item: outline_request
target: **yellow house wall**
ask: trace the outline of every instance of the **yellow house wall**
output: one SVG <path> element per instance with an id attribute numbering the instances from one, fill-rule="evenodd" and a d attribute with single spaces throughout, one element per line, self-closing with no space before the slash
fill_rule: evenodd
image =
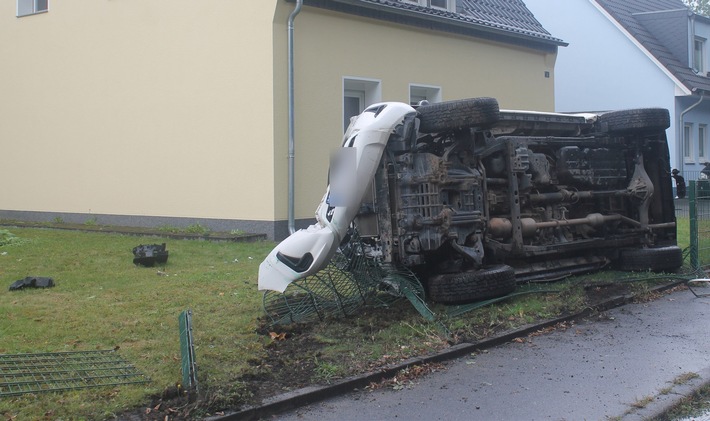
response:
<path id="1" fill-rule="evenodd" d="M 68 2 L 51 1 L 50 12 L 16 19 L 14 2 L 0 2 L 0 40 L 0 66 L 0 120 L 0 179 L 13 181 L 3 184 L 0 210 L 279 221 L 287 219 L 287 126 L 286 21 L 295 4 L 280 0 L 239 1 L 205 0 L 104 1 L 76 0 Z M 408 101 L 410 83 L 440 86 L 444 100 L 478 96 L 494 96 L 504 108 L 553 109 L 553 80 L 542 75 L 553 70 L 555 56 L 539 51 L 334 13 L 306 6 L 295 21 L 296 71 L 296 219 L 311 219 L 325 188 L 329 153 L 341 143 L 343 77 L 375 79 L 381 81 L 382 100 Z"/>
<path id="2" fill-rule="evenodd" d="M 343 78 L 347 77 L 379 80 L 383 101 L 409 101 L 409 84 L 440 86 L 443 100 L 488 96 L 497 98 L 501 108 L 554 111 L 553 72 L 555 55 L 531 49 L 478 40 L 466 37 L 348 16 L 312 8 L 306 8 L 296 19 L 296 173 L 296 211 L 298 219 L 311 217 L 325 189 L 329 153 L 342 142 Z M 277 214 L 285 218 L 285 209 Z M 545 78 L 546 70 L 551 75 Z"/>
<path id="3" fill-rule="evenodd" d="M 14 1 L 0 1 L 0 95 L 0 180 L 4 180 L 0 200 L 0 209 L 8 210 L 266 220 L 274 220 L 274 196 L 270 187 L 274 185 L 273 30 L 272 26 L 277 0 L 241 1 L 207 0 L 128 0 L 114 1 L 76 0 L 50 2 L 50 12 L 16 19 Z"/>

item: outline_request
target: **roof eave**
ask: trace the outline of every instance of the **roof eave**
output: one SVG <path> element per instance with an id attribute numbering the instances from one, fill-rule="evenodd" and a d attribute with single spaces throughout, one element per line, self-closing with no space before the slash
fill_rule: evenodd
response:
<path id="1" fill-rule="evenodd" d="M 669 69 L 664 65 L 637 39 L 596 0 L 589 0 L 592 5 L 607 19 L 645 55 L 675 84 L 676 91 L 688 96 L 693 94 L 693 90 L 684 83 Z"/>
<path id="2" fill-rule="evenodd" d="M 569 44 L 561 40 L 551 37 L 548 39 L 531 35 L 480 24 L 473 22 L 460 20 L 445 16 L 422 13 L 415 10 L 410 10 L 391 6 L 387 4 L 378 3 L 374 3 L 358 0 L 304 0 L 304 4 L 329 9 L 338 9 L 332 5 L 338 4 L 360 9 L 383 12 L 387 14 L 402 16 L 417 21 L 428 22 L 452 28 L 457 28 L 465 32 L 481 35 L 485 38 L 493 38 L 500 41 L 511 40 L 515 40 L 530 44 L 533 44 L 550 49 L 555 49 L 561 46 L 568 46 Z"/>

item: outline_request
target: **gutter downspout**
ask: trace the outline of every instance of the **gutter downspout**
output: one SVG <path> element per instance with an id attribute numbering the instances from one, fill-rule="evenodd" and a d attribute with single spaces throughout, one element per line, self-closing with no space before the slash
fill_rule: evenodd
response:
<path id="1" fill-rule="evenodd" d="M 288 18 L 288 110 L 288 224 L 289 234 L 293 234 L 296 231 L 295 226 L 295 144 L 294 134 L 295 130 L 294 119 L 295 121 L 294 112 L 294 45 L 293 39 L 295 18 L 300 12 L 303 4 L 303 0 L 297 0 L 296 6 Z"/>
<path id="2" fill-rule="evenodd" d="M 683 169 L 685 164 L 684 147 L 684 116 L 690 111 L 695 108 L 702 103 L 705 98 L 705 91 L 701 91 L 701 94 L 699 100 L 681 112 L 679 116 L 677 133 L 678 133 L 677 139 L 680 146 L 680 154 L 679 159 L 680 163 L 679 167 L 682 173 L 684 173 Z"/>

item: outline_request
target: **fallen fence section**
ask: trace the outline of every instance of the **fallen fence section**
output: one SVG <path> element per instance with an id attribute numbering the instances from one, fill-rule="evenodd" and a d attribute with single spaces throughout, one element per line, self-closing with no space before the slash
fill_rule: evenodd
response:
<path id="1" fill-rule="evenodd" d="M 0 397 L 13 396 L 32 393 L 65 391 L 80 389 L 130 384 L 147 383 L 151 381 L 129 363 L 118 355 L 115 350 L 102 350 L 98 351 L 88 351 L 45 353 L 11 354 L 0 354 Z"/>

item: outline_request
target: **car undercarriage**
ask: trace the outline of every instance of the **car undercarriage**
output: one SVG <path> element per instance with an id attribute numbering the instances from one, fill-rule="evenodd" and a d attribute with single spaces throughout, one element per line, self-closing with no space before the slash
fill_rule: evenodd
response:
<path id="1" fill-rule="evenodd" d="M 682 252 L 676 245 L 675 217 L 665 130 L 669 125 L 668 110 L 652 108 L 616 111 L 598 114 L 564 114 L 499 110 L 495 98 L 476 98 L 408 108 L 401 103 L 386 140 L 377 140 L 382 147 L 376 167 L 354 174 L 355 184 L 362 186 L 362 194 L 345 204 L 351 211 L 343 224 L 329 230 L 339 243 L 355 231 L 364 244 L 363 253 L 371 260 L 411 270 L 425 284 L 430 300 L 450 304 L 473 301 L 508 294 L 518 282 L 543 280 L 613 266 L 621 270 L 674 270 L 682 264 Z M 334 189 L 331 185 L 318 210 L 320 228 L 329 227 L 339 207 L 328 202 Z M 358 117 L 346 134 L 343 147 L 363 148 L 364 117 L 358 132 Z M 375 124 L 380 113 L 395 113 L 386 102 L 369 108 L 363 114 Z M 303 255 L 276 255 L 273 261 L 304 267 Z"/>

